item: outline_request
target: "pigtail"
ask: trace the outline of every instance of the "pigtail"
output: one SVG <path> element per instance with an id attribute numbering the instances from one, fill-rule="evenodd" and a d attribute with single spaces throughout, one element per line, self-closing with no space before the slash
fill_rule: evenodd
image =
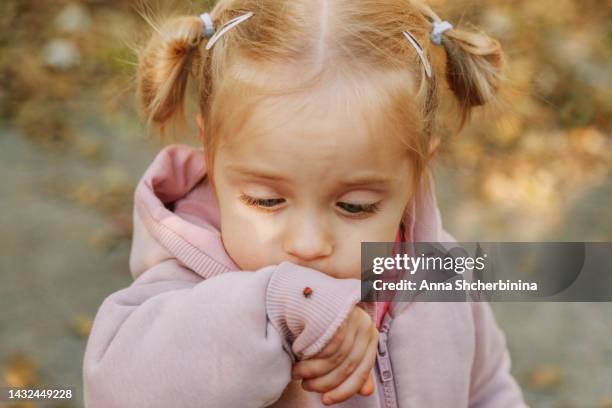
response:
<path id="1" fill-rule="evenodd" d="M 185 118 L 185 97 L 189 75 L 194 72 L 193 67 L 201 58 L 201 46 L 203 23 L 198 16 L 184 16 L 171 18 L 157 27 L 147 19 L 154 29 L 153 34 L 144 48 L 139 52 L 138 59 L 137 84 L 137 104 L 141 115 L 146 122 L 148 128 L 157 128 L 163 137 L 165 129 L 171 125 L 175 125 L 179 128 L 186 123 Z"/>
<path id="2" fill-rule="evenodd" d="M 460 102 L 461 116 L 461 128 L 469 118 L 472 107 L 483 105 L 493 99 L 499 88 L 502 81 L 502 70 L 504 66 L 504 58 L 499 42 L 483 33 L 476 33 L 460 30 L 453 30 L 452 34 L 442 41 L 447 53 L 448 58 L 446 72 L 446 78 L 450 88 Z"/>
<path id="3" fill-rule="evenodd" d="M 447 58 L 445 74 L 448 85 L 459 103 L 460 116 L 461 120 L 459 128 L 462 129 L 469 118 L 473 107 L 481 106 L 492 101 L 504 79 L 503 70 L 505 66 L 505 60 L 500 43 L 480 30 L 469 31 L 461 28 L 454 28 L 444 33 L 442 37 L 442 45 L 446 52 Z M 419 2 L 418 6 L 427 19 L 432 23 L 442 21 L 427 5 Z"/>

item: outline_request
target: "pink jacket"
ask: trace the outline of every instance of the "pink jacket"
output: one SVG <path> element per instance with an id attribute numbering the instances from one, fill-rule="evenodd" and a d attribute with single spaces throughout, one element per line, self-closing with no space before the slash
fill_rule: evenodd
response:
<path id="1" fill-rule="evenodd" d="M 131 285 L 108 296 L 98 310 L 84 356 L 83 371 L 85 405 L 90 408 L 245 407 L 323 407 L 318 393 L 306 392 L 290 376 L 292 364 L 297 358 L 308 358 L 321 350 L 353 307 L 358 304 L 375 317 L 374 304 L 360 303 L 360 282 L 356 279 L 336 279 L 314 270 L 286 262 L 247 272 L 239 270 L 224 250 L 219 231 L 219 211 L 205 175 L 207 171 L 202 150 L 179 144 L 164 148 L 145 172 L 135 191 L 134 229 L 129 268 L 134 279 Z M 373 373 L 376 380 L 376 392 L 368 397 L 356 395 L 338 406 L 345 407 L 525 407 L 521 391 L 510 374 L 510 360 L 504 338 L 487 303 L 414 303 L 391 304 L 381 329 L 378 358 Z M 444 242 L 453 240 L 442 228 L 435 196 L 420 193 L 406 223 L 406 236 L 415 240 Z M 307 286 L 315 289 L 312 296 L 305 298 L 302 289 Z"/>

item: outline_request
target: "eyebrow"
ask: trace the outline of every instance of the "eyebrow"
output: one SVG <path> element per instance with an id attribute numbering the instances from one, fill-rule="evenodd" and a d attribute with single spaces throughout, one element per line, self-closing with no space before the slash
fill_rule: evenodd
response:
<path id="1" fill-rule="evenodd" d="M 239 173 L 246 176 L 280 182 L 288 183 L 289 181 L 288 179 L 268 172 L 264 170 L 255 169 L 251 168 L 244 167 L 237 165 L 228 165 L 227 168 L 228 170 Z"/>
<path id="2" fill-rule="evenodd" d="M 377 185 L 382 186 L 388 184 L 391 180 L 391 178 L 376 174 L 364 174 L 339 182 L 340 185 L 344 187 L 367 186 Z M 232 171 L 248 176 L 256 178 L 285 183 L 289 183 L 290 180 L 284 177 L 262 170 L 244 167 L 237 165 L 229 165 L 227 168 Z"/>

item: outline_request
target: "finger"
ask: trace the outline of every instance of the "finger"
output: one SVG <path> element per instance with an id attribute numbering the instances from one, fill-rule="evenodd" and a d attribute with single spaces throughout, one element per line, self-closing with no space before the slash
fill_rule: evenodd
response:
<path id="1" fill-rule="evenodd" d="M 327 358 L 314 358 L 302 361 L 295 364 L 292 371 L 293 378 L 299 378 L 310 379 L 324 376 L 343 363 L 353 348 L 353 343 L 358 333 L 348 333 L 339 349 L 335 354 Z"/>
<path id="2" fill-rule="evenodd" d="M 329 343 L 316 355 L 312 358 L 326 358 L 336 353 L 341 346 L 349 331 L 354 331 L 356 327 L 354 319 L 352 317 L 352 312 L 346 319 L 336 332 Z"/>
<path id="3" fill-rule="evenodd" d="M 374 392 L 375 388 L 374 389 L 373 375 L 371 372 L 366 382 L 361 388 L 359 392 L 360 395 L 367 396 L 371 395 Z M 378 345 L 378 337 L 379 333 L 375 328 L 376 332 L 376 342 Z"/>
<path id="4" fill-rule="evenodd" d="M 364 383 L 367 381 L 375 361 L 376 357 L 377 342 L 371 342 L 368 346 L 367 352 L 360 364 L 350 377 L 338 387 L 326 393 L 322 396 L 322 402 L 325 404 L 330 404 L 342 402 L 349 398 L 359 391 Z"/>
<path id="5" fill-rule="evenodd" d="M 367 381 L 366 382 L 361 388 L 359 392 L 360 395 L 367 396 L 371 395 L 374 391 L 374 387 L 373 383 L 372 374 L 370 374 Z"/>
<path id="6" fill-rule="evenodd" d="M 303 384 L 304 389 L 323 393 L 332 390 L 347 380 L 360 364 L 366 354 L 367 348 L 372 340 L 372 331 L 362 329 L 358 331 L 349 353 L 341 364 L 337 366 L 332 370 L 324 375 L 314 378 L 306 380 Z"/>
<path id="7" fill-rule="evenodd" d="M 309 359 L 301 361 L 293 365 L 292 372 L 292 379 L 313 378 L 323 376 L 341 364 L 350 352 L 359 327 L 352 320 L 348 322 L 340 335 L 336 335 L 333 341 L 338 343 L 341 339 L 339 346 L 333 345 L 329 350 L 333 349 L 336 351 L 325 358 L 326 353 L 320 353 Z"/>
<path id="8" fill-rule="evenodd" d="M 362 308 L 355 306 L 344 321 L 341 328 L 345 330 L 338 330 L 340 338 L 336 335 L 334 337 L 336 341 L 332 342 L 316 355 L 313 358 L 327 358 L 333 355 L 337 352 L 343 341 L 343 336 L 349 335 L 351 331 L 355 331 L 358 326 L 370 321 L 370 317 Z"/>

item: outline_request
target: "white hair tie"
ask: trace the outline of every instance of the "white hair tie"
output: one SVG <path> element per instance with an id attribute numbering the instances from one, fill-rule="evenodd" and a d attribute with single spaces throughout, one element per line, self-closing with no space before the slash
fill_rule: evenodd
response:
<path id="1" fill-rule="evenodd" d="M 211 15 L 207 12 L 200 15 L 200 19 L 203 21 L 204 25 L 203 31 L 202 33 L 204 37 L 209 38 L 214 34 L 214 24 Z"/>
<path id="2" fill-rule="evenodd" d="M 434 44 L 438 45 L 442 45 L 442 35 L 447 31 L 453 29 L 453 25 L 446 21 L 442 21 L 440 22 L 434 22 L 431 34 L 430 33 L 431 40 Z"/>

